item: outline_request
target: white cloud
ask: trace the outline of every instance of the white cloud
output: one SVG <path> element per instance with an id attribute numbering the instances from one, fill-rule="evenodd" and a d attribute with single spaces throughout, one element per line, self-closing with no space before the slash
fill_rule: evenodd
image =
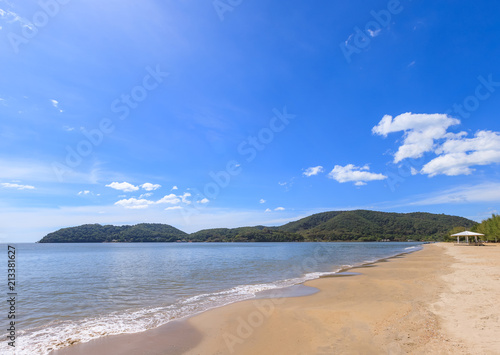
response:
<path id="1" fill-rule="evenodd" d="M 78 194 L 79 196 L 84 195 L 89 195 L 91 192 L 89 190 L 86 190 L 78 192 Z"/>
<path id="2" fill-rule="evenodd" d="M 147 183 L 145 183 L 141 185 L 142 188 L 147 191 L 153 191 L 159 189 L 157 188 L 161 188 L 161 185 L 157 184 Z"/>
<path id="3" fill-rule="evenodd" d="M 315 167 L 310 167 L 305 170 L 303 174 L 304 175 L 307 177 L 313 176 L 323 172 L 324 170 L 325 169 L 321 166 L 317 166 Z"/>
<path id="4" fill-rule="evenodd" d="M 0 18 L 6 21 L 6 23 L 12 23 L 19 22 L 22 28 L 23 27 L 27 27 L 31 29 L 33 29 L 33 24 L 29 21 L 26 19 L 18 15 L 18 14 L 13 11 L 2 9 L 0 9 Z"/>
<path id="5" fill-rule="evenodd" d="M 453 135 L 439 147 L 436 150 L 436 154 L 442 154 L 425 164 L 421 171 L 423 174 L 427 174 L 431 177 L 440 174 L 451 176 L 460 175 L 470 175 L 474 170 L 471 166 L 486 165 L 500 163 L 500 136 L 499 132 L 485 131 L 478 131 L 473 138 L 466 138 L 463 134 Z"/>
<path id="6" fill-rule="evenodd" d="M 59 102 L 57 100 L 53 99 L 50 100 L 50 101 L 55 108 L 59 110 L 59 112 L 63 112 L 63 110 L 59 108 Z"/>
<path id="7" fill-rule="evenodd" d="M 184 195 L 179 196 L 172 194 L 166 195 L 160 199 L 156 201 L 145 199 L 143 198 L 153 195 L 150 193 L 140 195 L 139 199 L 133 198 L 120 200 L 114 204 L 119 205 L 123 207 L 130 208 L 134 208 L 138 209 L 141 208 L 145 208 L 150 205 L 167 204 L 176 205 L 182 202 L 189 205 L 192 202 L 186 199 L 192 195 L 189 193 L 184 193 Z M 209 203 L 205 198 L 206 202 L 202 199 L 203 203 Z"/>
<path id="8" fill-rule="evenodd" d="M 370 29 L 367 30 L 369 34 L 372 38 L 378 36 L 380 34 L 381 30 L 380 28 L 374 31 Z"/>
<path id="9" fill-rule="evenodd" d="M 153 193 L 144 193 L 143 195 L 142 193 L 139 197 L 139 199 L 145 198 L 149 197 L 153 195 Z"/>
<path id="10" fill-rule="evenodd" d="M 268 208 L 264 211 L 267 212 L 272 212 L 271 209 Z"/>
<path id="11" fill-rule="evenodd" d="M 202 200 L 197 201 L 197 203 L 206 204 L 210 202 L 207 198 L 203 198 Z"/>
<path id="12" fill-rule="evenodd" d="M 63 126 L 63 129 L 68 132 L 74 131 L 76 129 L 73 127 L 67 126 Z"/>
<path id="13" fill-rule="evenodd" d="M 397 163 L 407 158 L 418 158 L 422 157 L 424 153 L 435 150 L 435 141 L 447 137 L 447 130 L 450 126 L 459 124 L 460 121 L 445 114 L 414 114 L 409 112 L 397 116 L 393 119 L 391 115 L 385 115 L 379 123 L 372 129 L 372 133 L 386 137 L 390 133 L 404 131 L 404 138 L 403 143 L 398 149 L 394 157 L 394 163 Z"/>
<path id="14" fill-rule="evenodd" d="M 360 186 L 365 185 L 367 181 L 383 180 L 388 177 L 382 174 L 368 172 L 370 166 L 366 165 L 362 167 L 353 166 L 353 164 L 349 164 L 345 166 L 335 165 L 334 169 L 328 174 L 328 177 L 337 181 L 341 183 L 350 182 L 355 182 L 355 185 Z"/>
<path id="15" fill-rule="evenodd" d="M 171 190 L 171 191 L 176 190 L 178 190 L 178 187 L 177 186 L 173 186 Z"/>
<path id="16" fill-rule="evenodd" d="M 125 192 L 131 192 L 139 190 L 139 187 L 133 185 L 127 182 L 117 183 L 119 182 L 113 182 L 105 186 L 108 187 Z"/>
<path id="17" fill-rule="evenodd" d="M 180 206 L 173 206 L 165 208 L 165 210 L 178 210 L 183 208 Z"/>
<path id="18" fill-rule="evenodd" d="M 278 207 L 273 210 L 277 211 L 283 211 L 286 209 L 283 207 Z"/>
<path id="19" fill-rule="evenodd" d="M 266 203 L 266 200 L 262 199 L 260 199 L 259 203 L 262 204 Z"/>
<path id="20" fill-rule="evenodd" d="M 278 182 L 279 185 L 284 187 L 286 191 L 289 191 L 290 189 L 294 184 L 295 177 L 293 177 L 287 182 Z"/>
<path id="21" fill-rule="evenodd" d="M 182 199 L 182 202 L 187 204 L 191 204 L 191 201 L 190 201 L 186 198 L 191 197 L 191 193 L 186 192 L 186 194 L 185 192 L 182 196 L 178 196 Z"/>
<path id="22" fill-rule="evenodd" d="M 8 188 L 20 190 L 30 190 L 35 189 L 35 187 L 30 185 L 24 185 L 8 183 L 1 183 L 0 185 L 4 188 Z"/>
<path id="23" fill-rule="evenodd" d="M 139 199 L 132 198 L 128 199 L 118 200 L 115 204 L 116 205 L 124 207 L 128 209 L 141 209 L 149 207 L 147 206 L 149 205 L 154 203 L 155 202 L 144 199 Z"/>
<path id="24" fill-rule="evenodd" d="M 177 204 L 181 202 L 181 199 L 177 196 L 174 194 L 168 194 L 170 195 L 166 195 L 161 199 L 156 202 L 157 204 L 161 204 L 165 203 L 170 204 Z"/>

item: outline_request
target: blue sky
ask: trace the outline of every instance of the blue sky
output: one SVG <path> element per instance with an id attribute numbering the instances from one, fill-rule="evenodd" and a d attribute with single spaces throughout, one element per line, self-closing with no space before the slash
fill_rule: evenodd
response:
<path id="1" fill-rule="evenodd" d="M 115 224 L 166 223 L 191 233 L 204 228 L 280 224 L 317 212 L 360 208 L 396 212 L 421 211 L 459 215 L 479 221 L 497 211 L 500 200 L 500 72 L 499 67 L 500 3 L 461 1 L 301 1 L 273 2 L 257 0 L 96 1 L 47 0 L 27 2 L 0 0 L 0 241 L 32 242 L 57 229 L 87 223 Z"/>

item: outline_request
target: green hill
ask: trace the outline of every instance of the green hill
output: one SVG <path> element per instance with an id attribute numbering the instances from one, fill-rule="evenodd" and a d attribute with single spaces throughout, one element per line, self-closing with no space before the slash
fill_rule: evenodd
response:
<path id="1" fill-rule="evenodd" d="M 324 240 L 328 241 L 339 240 L 349 240 L 372 241 L 383 239 L 402 241 L 410 239 L 419 240 L 442 240 L 453 227 L 460 226 L 471 228 L 477 222 L 461 217 L 440 214 L 420 213 L 391 213 L 362 210 L 340 211 L 320 213 L 284 225 L 278 228 L 284 231 L 301 234 L 306 240 Z"/>
<path id="2" fill-rule="evenodd" d="M 184 239 L 189 235 L 180 230 L 169 225 L 161 224 L 144 224 L 146 223 L 132 226 L 117 226 L 107 225 L 103 226 L 98 224 L 88 224 L 76 227 L 66 228 L 50 233 L 39 241 L 41 243 L 91 243 L 114 242 L 174 242 L 180 239 Z"/>
<path id="3" fill-rule="evenodd" d="M 192 234 L 187 239 L 194 242 L 281 242 L 304 241 L 304 237 L 299 234 L 280 230 L 276 227 L 271 227 L 257 226 L 255 227 L 243 227 L 230 229 L 224 228 L 210 229 L 202 230 Z"/>
<path id="4" fill-rule="evenodd" d="M 205 229 L 189 235 L 182 231 L 171 226 L 163 224 L 140 224 L 133 226 L 118 226 L 90 224 L 69 228 L 65 228 L 49 234 L 40 240 L 41 243 L 90 242 L 174 242 L 178 240 L 183 240 L 195 242 L 264 242 L 317 241 L 375 241 L 380 240 L 405 241 L 409 239 L 422 241 L 443 240 L 451 229 L 458 227 L 472 228 L 476 223 L 474 221 L 461 217 L 440 214 L 420 213 L 391 213 L 362 210 L 338 211 L 318 213 L 284 225 L 279 227 L 267 227 L 263 226 L 231 228 Z"/>

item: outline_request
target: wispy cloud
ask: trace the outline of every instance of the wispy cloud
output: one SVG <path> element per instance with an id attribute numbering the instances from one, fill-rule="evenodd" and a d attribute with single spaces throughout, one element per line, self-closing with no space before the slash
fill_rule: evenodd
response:
<path id="1" fill-rule="evenodd" d="M 188 204 L 192 204 L 190 203 L 192 202 L 187 199 L 192 196 L 191 193 L 187 192 L 186 191 L 183 195 L 179 196 L 181 199 L 183 203 Z M 204 199 L 202 200 L 206 200 L 208 199 Z M 207 202 L 209 201 L 205 202 L 205 203 L 209 203 Z"/>
<path id="2" fill-rule="evenodd" d="M 144 199 L 139 199 L 132 198 L 128 199 L 124 199 L 116 202 L 115 205 L 125 207 L 123 208 L 132 209 L 142 209 L 146 208 L 151 204 L 155 204 L 153 203 L 155 202 Z"/>
<path id="3" fill-rule="evenodd" d="M 500 202 L 500 183 L 493 182 L 476 185 L 469 185 L 454 187 L 450 189 L 429 194 L 414 197 L 414 200 L 407 205 L 427 205 L 446 204 L 469 203 L 473 203 Z"/>
<path id="4" fill-rule="evenodd" d="M 22 185 L 14 183 L 1 183 L 0 186 L 3 186 L 1 187 L 9 189 L 26 190 L 31 190 L 35 189 L 35 187 L 30 185 Z"/>
<path id="5" fill-rule="evenodd" d="M 382 30 L 380 28 L 376 30 L 367 29 L 368 34 L 373 38 L 377 36 L 381 33 Z"/>
<path id="6" fill-rule="evenodd" d="M 145 183 L 141 185 L 142 188 L 147 191 L 153 191 L 158 189 L 162 187 L 160 186 L 162 185 L 149 183 Z"/>
<path id="7" fill-rule="evenodd" d="M 59 182 L 58 178 L 50 164 L 50 160 L 44 163 L 43 161 L 37 160 L 11 158 L 9 159 L 4 159 L 0 158 L 0 179 L 9 180 L 14 180 L 18 179 L 23 180 L 50 182 Z M 99 178 L 100 169 L 95 164 L 89 172 L 70 171 L 65 176 L 65 180 L 69 182 L 74 182 L 95 183 Z"/>
<path id="8" fill-rule="evenodd" d="M 310 167 L 306 169 L 303 173 L 304 176 L 308 177 L 316 175 L 323 172 L 324 170 L 323 166 L 318 166 L 314 167 Z"/>
<path id="9" fill-rule="evenodd" d="M 26 27 L 33 28 L 33 24 L 29 21 L 16 13 L 16 12 L 9 10 L 4 9 L 0 9 L 0 19 L 4 20 L 6 23 L 11 24 L 18 23 L 22 27 Z"/>
<path id="10" fill-rule="evenodd" d="M 53 107 L 57 109 L 61 114 L 64 111 L 59 107 L 59 103 L 58 101 L 54 99 L 50 99 L 50 101 Z"/>
<path id="11" fill-rule="evenodd" d="M 266 203 L 266 200 L 262 199 L 260 199 L 259 203 L 262 204 Z"/>
<path id="12" fill-rule="evenodd" d="M 165 208 L 165 210 L 181 210 L 182 208 L 182 206 L 173 206 Z"/>
<path id="13" fill-rule="evenodd" d="M 273 210 L 275 211 L 285 211 L 285 208 L 283 207 L 278 207 Z"/>

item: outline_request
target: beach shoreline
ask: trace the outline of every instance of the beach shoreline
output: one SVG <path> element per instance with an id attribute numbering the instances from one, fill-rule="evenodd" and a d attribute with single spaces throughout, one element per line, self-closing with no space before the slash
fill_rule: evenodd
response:
<path id="1" fill-rule="evenodd" d="M 500 248 L 460 248 L 452 249 L 453 245 L 441 243 L 424 246 L 423 250 L 401 256 L 383 259 L 375 263 L 351 268 L 354 275 L 347 274 L 342 277 L 327 277 L 308 281 L 303 284 L 321 290 L 309 296 L 288 298 L 280 297 L 279 291 L 271 298 L 262 298 L 243 301 L 210 310 L 181 321 L 173 322 L 161 327 L 140 333 L 112 336 L 54 351 L 52 355 L 97 354 L 279 354 L 345 354 L 368 353 L 380 354 L 427 353 L 446 354 L 493 353 L 498 345 L 493 339 L 478 352 L 473 342 L 481 341 L 481 335 L 473 339 L 464 339 L 454 333 L 456 318 L 447 300 L 456 300 L 451 296 L 455 286 L 461 279 L 454 276 L 459 259 L 472 253 L 498 254 Z M 469 318 L 474 318 L 475 314 L 469 314 Z"/>

